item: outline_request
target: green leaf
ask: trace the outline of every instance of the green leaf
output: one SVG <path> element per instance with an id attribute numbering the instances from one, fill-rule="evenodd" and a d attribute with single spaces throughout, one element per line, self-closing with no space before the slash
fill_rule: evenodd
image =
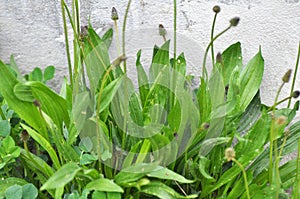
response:
<path id="1" fill-rule="evenodd" d="M 52 160 L 55 167 L 55 168 L 59 168 L 60 166 L 59 160 L 57 155 L 51 144 L 41 135 L 26 125 L 25 124 L 21 124 L 22 126 L 34 140 L 42 146 L 48 153 L 51 159 Z"/>
<path id="2" fill-rule="evenodd" d="M 88 154 L 83 154 L 81 158 L 80 159 L 80 165 L 86 165 L 91 163 L 97 160 L 99 159 L 97 158 L 99 157 Z M 101 157 L 102 159 L 102 156 Z"/>
<path id="3" fill-rule="evenodd" d="M 183 76 L 187 75 L 186 74 L 186 61 L 184 53 L 181 53 L 177 58 L 176 62 L 176 66 L 175 70 L 180 74 Z"/>
<path id="4" fill-rule="evenodd" d="M 98 35 L 93 29 L 90 25 L 88 29 L 89 37 L 85 39 L 84 44 L 84 59 L 86 67 L 86 71 L 88 76 L 92 93 L 93 95 L 96 90 L 99 80 L 106 71 L 110 65 L 110 61 L 107 46 L 107 44 L 103 41 L 101 39 Z"/>
<path id="5" fill-rule="evenodd" d="M 5 195 L 6 199 L 21 199 L 22 197 L 22 187 L 19 185 L 14 185 L 10 187 L 6 190 Z"/>
<path id="6" fill-rule="evenodd" d="M 124 192 L 122 188 L 116 184 L 111 180 L 103 178 L 101 178 L 93 181 L 87 184 L 85 188 L 86 189 L 91 191 L 92 190 L 108 192 L 118 192 L 122 193 Z"/>
<path id="7" fill-rule="evenodd" d="M 211 100 L 212 110 L 216 109 L 219 106 L 224 103 L 225 87 L 223 81 L 222 76 L 218 70 L 214 70 L 214 71 L 209 80 L 208 84 Z"/>
<path id="8" fill-rule="evenodd" d="M 147 156 L 150 151 L 151 147 L 151 143 L 148 139 L 144 139 L 143 143 L 137 157 L 136 162 L 137 163 L 141 163 L 145 160 Z"/>
<path id="9" fill-rule="evenodd" d="M 134 123 L 139 126 L 143 126 L 143 116 L 141 104 L 139 100 L 138 94 L 137 93 L 133 93 L 130 97 L 129 101 L 130 115 Z"/>
<path id="10" fill-rule="evenodd" d="M 229 47 L 222 53 L 222 57 L 224 66 L 222 68 L 222 72 L 224 84 L 225 85 L 229 84 L 230 79 L 233 71 L 237 66 L 239 70 L 240 70 L 242 66 L 242 57 L 241 46 L 240 42 L 237 42 Z"/>
<path id="11" fill-rule="evenodd" d="M 29 79 L 27 80 L 32 81 L 37 81 L 41 82 L 43 78 L 43 74 L 41 69 L 37 67 L 29 74 Z"/>
<path id="12" fill-rule="evenodd" d="M 211 138 L 204 140 L 199 151 L 199 156 L 206 156 L 211 151 L 214 146 L 220 145 L 226 143 L 227 143 L 232 139 L 228 137 L 214 137 L 216 138 Z"/>
<path id="13" fill-rule="evenodd" d="M 241 96 L 240 101 L 242 110 L 245 110 L 246 108 L 250 103 L 258 91 L 260 87 L 262 80 L 264 69 L 264 60 L 261 53 L 260 49 L 259 52 L 251 59 L 247 65 L 243 70 L 241 74 L 240 81 L 240 90 Z"/>
<path id="14" fill-rule="evenodd" d="M 171 199 L 178 198 L 176 199 L 183 198 L 197 198 L 198 196 L 199 195 L 195 194 L 187 196 L 183 196 L 178 193 L 173 189 L 161 182 L 155 181 L 153 181 L 147 185 L 143 186 L 142 185 L 141 192 L 151 195 L 155 196 L 162 199 Z"/>
<path id="15" fill-rule="evenodd" d="M 36 99 L 35 98 L 32 93 L 31 87 L 27 85 L 26 85 L 23 83 L 19 83 L 17 84 L 16 84 L 14 88 L 14 92 L 17 98 L 21 100 L 27 102 L 29 102 L 34 103 L 32 102 Z"/>
<path id="16" fill-rule="evenodd" d="M 3 136 L 1 137 L 5 137 L 9 135 L 10 133 L 11 128 L 10 123 L 9 121 L 5 120 L 1 120 L 0 123 L 0 137 Z"/>
<path id="17" fill-rule="evenodd" d="M 123 163 L 122 166 L 123 169 L 128 167 L 131 166 L 134 160 L 137 153 L 138 153 L 138 149 L 140 148 L 140 145 L 144 142 L 141 140 L 139 141 L 132 146 L 129 153 L 127 154 Z"/>
<path id="18" fill-rule="evenodd" d="M 137 54 L 136 67 L 138 78 L 139 91 L 140 97 L 142 104 L 142 106 L 144 106 L 148 94 L 150 89 L 149 86 L 148 78 L 146 73 L 142 65 L 140 60 L 141 56 L 141 50 L 139 50 Z"/>
<path id="19" fill-rule="evenodd" d="M 114 96 L 122 83 L 124 78 L 123 79 L 124 75 L 113 81 L 103 89 L 102 93 L 97 95 L 97 100 L 100 101 L 100 108 L 99 113 L 100 113 L 106 109 L 110 104 L 114 97 Z M 100 94 L 100 99 L 98 99 L 98 98 Z"/>
<path id="20" fill-rule="evenodd" d="M 106 45 L 107 47 L 108 50 L 111 44 L 113 35 L 113 30 L 111 27 L 110 29 L 106 31 L 102 37 L 102 39 Z"/>
<path id="21" fill-rule="evenodd" d="M 209 92 L 208 86 L 206 81 L 201 77 L 200 80 L 201 81 L 200 86 L 197 92 L 197 97 L 199 106 L 199 110 L 200 114 L 201 123 L 208 121 L 211 113 L 211 106 L 212 106 L 211 102 L 211 98 Z"/>
<path id="22" fill-rule="evenodd" d="M 4 196 L 5 195 L 5 191 L 10 187 L 14 185 L 19 185 L 21 186 L 27 184 L 27 183 L 24 179 L 13 177 L 8 177 L 10 178 L 0 179 L 0 198 Z"/>
<path id="23" fill-rule="evenodd" d="M 45 82 L 49 80 L 53 79 L 55 71 L 55 67 L 53 66 L 48 66 L 44 71 L 44 82 Z"/>
<path id="24" fill-rule="evenodd" d="M 29 183 L 30 184 L 23 185 L 22 188 L 22 195 L 23 197 L 21 198 L 26 199 L 33 199 L 37 198 L 38 194 L 38 190 L 37 189 L 33 184 Z"/>
<path id="25" fill-rule="evenodd" d="M 195 182 L 193 180 L 189 180 L 184 177 L 183 176 L 176 173 L 171 170 L 170 170 L 166 168 L 157 166 L 158 170 L 155 170 L 147 174 L 148 177 L 157 178 L 159 179 L 172 180 L 176 181 L 180 183 L 191 183 Z"/>
<path id="26" fill-rule="evenodd" d="M 79 144 L 80 149 L 84 151 L 85 152 L 91 152 L 92 148 L 93 148 L 93 144 L 90 137 L 85 137 L 83 138 L 82 138 Z"/>
<path id="27" fill-rule="evenodd" d="M 150 73 L 149 71 L 150 77 L 150 82 L 154 82 L 160 72 L 162 68 L 166 66 L 170 66 L 169 55 L 169 50 L 170 40 L 168 41 L 162 45 L 156 53 L 152 61 L 152 63 L 150 67 Z"/>
<path id="28" fill-rule="evenodd" d="M 35 129 L 39 132 L 47 139 L 47 132 L 46 125 L 43 118 L 41 117 L 40 113 L 33 103 L 29 102 L 21 101 L 23 100 L 18 99 L 14 93 L 14 89 L 15 85 L 19 83 L 16 78 L 12 75 L 7 66 L 1 61 L 0 62 L 0 92 L 5 99 L 10 108 L 14 110 L 24 121 Z"/>
<path id="29" fill-rule="evenodd" d="M 24 81 L 23 75 L 21 73 L 15 61 L 13 53 L 10 57 L 10 67 L 14 70 L 17 75 L 17 79 L 20 81 Z"/>
<path id="30" fill-rule="evenodd" d="M 50 189 L 55 189 L 64 187 L 67 184 L 71 181 L 73 180 L 76 175 L 81 169 L 77 164 L 73 163 L 68 163 L 64 165 L 51 176 L 49 180 L 41 187 L 41 190 Z"/>
<path id="31" fill-rule="evenodd" d="M 104 192 L 98 191 L 94 191 L 92 195 L 92 199 L 101 199 L 99 198 L 104 199 L 109 199 L 106 197 L 106 193 Z"/>
<path id="32" fill-rule="evenodd" d="M 54 172 L 52 167 L 47 164 L 44 160 L 34 154 L 33 154 L 29 152 L 24 149 L 21 149 L 21 156 L 22 160 L 26 163 L 26 165 L 33 170 L 34 170 L 37 175 L 42 174 L 42 176 L 46 179 L 43 181 L 41 177 L 40 180 L 42 183 L 46 181 L 49 177 L 53 175 Z"/>
<path id="33" fill-rule="evenodd" d="M 69 126 L 70 119 L 69 117 L 67 104 L 66 100 L 61 97 L 48 87 L 42 83 L 40 82 L 27 82 L 29 83 L 25 83 L 30 86 L 34 97 L 41 103 L 41 107 L 44 112 L 49 116 L 60 130 L 61 130 L 64 122 L 66 126 Z"/>
<path id="34" fill-rule="evenodd" d="M 201 156 L 200 159 L 199 166 L 199 170 L 200 172 L 203 176 L 205 178 L 212 181 L 215 181 L 215 179 L 211 176 L 209 174 L 206 170 L 206 168 L 207 168 L 209 164 L 209 160 L 205 157 Z"/>
<path id="35" fill-rule="evenodd" d="M 15 147 L 15 143 L 12 137 L 10 136 L 8 136 L 4 138 L 1 142 L 1 148 L 3 148 L 7 153 L 10 152 L 11 149 Z"/>
<path id="36" fill-rule="evenodd" d="M 141 163 L 134 165 L 121 170 L 114 178 L 116 183 L 119 184 L 124 184 L 136 181 L 145 176 L 146 174 L 152 172 L 150 171 L 158 170 L 160 167 L 155 163 L 150 163 L 146 164 L 144 163 Z"/>

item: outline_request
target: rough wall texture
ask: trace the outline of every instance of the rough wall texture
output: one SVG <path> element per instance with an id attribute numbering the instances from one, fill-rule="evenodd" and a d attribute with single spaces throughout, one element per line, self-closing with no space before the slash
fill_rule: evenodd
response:
<path id="1" fill-rule="evenodd" d="M 238 41 L 242 43 L 244 61 L 245 65 L 249 59 L 256 54 L 260 45 L 265 59 L 265 72 L 262 90 L 264 103 L 272 104 L 276 91 L 280 84 L 282 76 L 288 68 L 294 68 L 298 44 L 300 37 L 300 0 L 178 0 L 178 51 L 185 51 L 189 64 L 189 72 L 197 76 L 200 72 L 201 59 L 205 48 L 208 43 L 213 16 L 212 7 L 217 4 L 221 6 L 221 12 L 217 23 L 216 32 L 223 30 L 228 24 L 229 19 L 238 15 L 241 19 L 239 26 L 231 30 L 217 41 L 215 45 L 216 51 L 222 51 L 229 45 Z M 67 75 L 67 63 L 66 58 L 60 6 L 60 1 L 34 0 L 0 0 L 0 58 L 8 63 L 10 54 L 14 54 L 17 62 L 23 72 L 30 72 L 35 66 L 44 67 L 52 65 L 57 66 L 57 79 L 51 83 L 57 88 L 63 76 Z M 137 49 L 142 48 L 145 62 L 149 61 L 149 55 L 154 44 L 162 44 L 162 38 L 157 35 L 158 24 L 162 23 L 168 30 L 168 38 L 172 39 L 173 11 L 173 0 L 133 0 L 129 14 L 127 30 L 127 46 L 129 61 L 133 62 Z M 81 0 L 81 19 L 84 24 L 90 18 L 93 25 L 100 34 L 113 25 L 110 16 L 111 9 L 114 5 L 118 9 L 120 17 L 119 23 L 120 27 L 128 0 Z M 114 42 L 111 50 L 112 58 L 116 57 L 116 47 Z M 300 89 L 300 81 L 298 77 L 297 88 Z M 288 89 L 282 97 L 287 95 Z"/>

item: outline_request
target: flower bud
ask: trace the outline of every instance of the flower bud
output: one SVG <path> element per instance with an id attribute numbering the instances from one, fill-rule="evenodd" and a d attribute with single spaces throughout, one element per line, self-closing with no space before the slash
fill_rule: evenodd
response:
<path id="1" fill-rule="evenodd" d="M 222 54 L 219 52 L 218 51 L 216 58 L 216 62 L 219 63 L 223 63 Z"/>
<path id="2" fill-rule="evenodd" d="M 201 129 L 206 130 L 208 130 L 210 126 L 210 124 L 208 123 L 204 123 L 201 125 Z"/>
<path id="3" fill-rule="evenodd" d="M 118 14 L 118 13 L 115 7 L 112 7 L 111 18 L 111 19 L 115 21 L 119 19 Z"/>
<path id="4" fill-rule="evenodd" d="M 230 161 L 235 158 L 236 154 L 233 148 L 227 148 L 225 151 L 225 158 L 228 160 L 226 161 Z"/>
<path id="5" fill-rule="evenodd" d="M 289 69 L 282 78 L 282 81 L 286 83 L 288 83 L 290 79 L 292 71 L 293 70 Z"/>
<path id="6" fill-rule="evenodd" d="M 25 130 L 23 130 L 20 135 L 20 137 L 21 141 L 26 142 L 28 141 L 29 137 L 29 135 L 27 131 Z"/>
<path id="7" fill-rule="evenodd" d="M 159 24 L 159 35 L 161 36 L 165 36 L 167 34 L 166 30 L 162 24 Z"/>
<path id="8" fill-rule="evenodd" d="M 81 36 L 82 40 L 83 38 L 88 36 L 88 27 L 86 24 L 85 26 L 81 26 L 80 38 Z"/>
<path id="9" fill-rule="evenodd" d="M 295 90 L 292 94 L 293 99 L 294 98 L 298 98 L 300 95 L 300 91 L 298 89 L 296 92 Z"/>
<path id="10" fill-rule="evenodd" d="M 213 7 L 213 10 L 216 14 L 220 12 L 221 10 L 219 6 L 217 5 Z"/>
<path id="11" fill-rule="evenodd" d="M 40 102 L 36 99 L 33 101 L 33 103 L 35 106 L 40 108 L 41 106 Z"/>
<path id="12" fill-rule="evenodd" d="M 239 17 L 235 17 L 230 20 L 230 25 L 234 27 L 237 26 L 240 20 L 240 18 Z"/>

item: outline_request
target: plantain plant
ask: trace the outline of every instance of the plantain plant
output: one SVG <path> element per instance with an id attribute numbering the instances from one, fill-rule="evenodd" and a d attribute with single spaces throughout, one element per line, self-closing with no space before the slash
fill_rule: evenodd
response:
<path id="1" fill-rule="evenodd" d="M 174 36 L 173 41 L 166 39 L 166 30 L 159 24 L 159 33 L 164 39 L 164 44 L 154 46 L 150 69 L 146 72 L 141 59 L 143 51 L 138 51 L 136 57 L 137 85 L 127 76 L 128 72 L 125 47 L 125 31 L 127 15 L 132 1 L 128 0 L 122 31 L 122 46 L 119 41 L 118 18 L 117 8 L 112 8 L 112 18 L 115 26 L 100 37 L 90 24 L 80 27 L 79 4 L 78 0 L 73 0 L 70 9 L 64 0 L 60 0 L 65 32 L 69 77 L 64 79 L 60 93 L 56 93 L 45 83 L 53 77 L 55 68 L 51 66 L 43 72 L 37 68 L 27 75 L 21 75 L 12 57 L 10 65 L 0 61 L 1 120 L 0 125 L 0 198 L 110 198 L 264 198 L 299 198 L 300 169 L 299 171 L 300 122 L 293 120 L 298 110 L 299 100 L 291 105 L 291 98 L 297 98 L 300 93 L 294 90 L 300 52 L 293 76 L 293 85 L 289 96 L 282 100 L 278 99 L 279 94 L 292 75 L 292 71 L 288 71 L 282 78 L 282 84 L 273 105 L 269 107 L 261 103 L 260 90 L 264 69 L 264 61 L 261 48 L 245 66 L 242 59 L 241 43 L 237 42 L 215 56 L 214 43 L 221 35 L 238 25 L 239 21 L 237 17 L 230 20 L 227 28 L 218 34 L 213 33 L 220 6 L 212 8 L 215 14 L 210 40 L 205 52 L 200 83 L 196 88 L 191 86 L 191 76 L 186 74 L 187 62 L 183 53 L 176 55 L 176 20 L 177 6 L 174 0 Z M 117 43 L 118 59 L 111 61 L 108 50 L 115 35 Z M 71 59 L 69 37 L 67 29 L 67 18 L 70 23 L 74 34 L 73 43 L 73 59 Z M 281 164 L 282 157 L 292 153 L 298 146 L 298 154 L 296 158 Z M 212 56 L 213 67 L 208 71 L 206 61 L 209 51 Z M 289 104 L 287 108 L 278 108 L 278 104 L 288 100 Z M 173 56 L 170 52 L 170 42 L 174 43 Z"/>

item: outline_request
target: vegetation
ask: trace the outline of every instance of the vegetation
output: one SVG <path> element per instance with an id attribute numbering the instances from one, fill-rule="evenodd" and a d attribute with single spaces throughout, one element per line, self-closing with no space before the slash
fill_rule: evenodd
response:
<path id="1" fill-rule="evenodd" d="M 216 6 L 210 41 L 205 53 L 200 80 L 200 85 L 195 88 L 190 85 L 193 77 L 186 74 L 186 62 L 184 53 L 176 55 L 176 1 L 174 1 L 174 54 L 170 55 L 170 40 L 166 40 L 166 31 L 161 24 L 158 32 L 165 40 L 162 46 L 154 46 L 152 60 L 149 72 L 145 71 L 141 61 L 142 51 L 137 51 L 136 68 L 138 76 L 138 86 L 128 78 L 126 67 L 125 34 L 126 20 L 131 1 L 129 0 L 122 30 L 122 45 L 119 44 L 119 34 L 116 21 L 119 19 L 117 10 L 113 7 L 112 18 L 115 22 L 114 30 L 110 29 L 100 38 L 91 25 L 80 27 L 78 0 L 73 0 L 71 9 L 61 0 L 62 14 L 64 23 L 69 72 L 69 79 L 64 79 L 60 93 L 56 93 L 45 84 L 54 77 L 55 68 L 51 65 L 43 71 L 37 67 L 29 75 L 22 76 L 12 57 L 9 65 L 0 61 L 0 91 L 1 95 L 0 124 L 0 198 L 65 198 L 72 199 L 99 198 L 103 199 L 122 198 L 229 198 L 300 198 L 300 122 L 293 121 L 299 106 L 299 101 L 292 105 L 291 98 L 297 98 L 300 93 L 294 89 L 300 53 L 294 72 L 290 70 L 283 75 L 282 82 L 273 105 L 269 108 L 260 101 L 260 90 L 264 69 L 264 61 L 261 48 L 245 66 L 242 60 L 241 44 L 237 42 L 215 56 L 213 45 L 214 41 L 227 31 L 238 25 L 239 18 L 231 19 L 228 28 L 218 34 L 214 34 L 215 22 L 221 7 Z M 119 58 L 111 62 L 108 49 L 115 34 L 118 45 Z M 67 17 L 70 21 L 74 35 L 74 58 L 71 63 L 69 36 L 67 30 Z M 293 82 L 290 96 L 282 100 L 278 99 L 279 93 L 291 78 Z M 293 152 L 298 148 L 298 156 L 282 165 L 281 158 Z M 205 61 L 209 52 L 212 56 L 213 68 L 209 73 Z M 289 101 L 287 108 L 277 108 L 284 101 Z"/>

